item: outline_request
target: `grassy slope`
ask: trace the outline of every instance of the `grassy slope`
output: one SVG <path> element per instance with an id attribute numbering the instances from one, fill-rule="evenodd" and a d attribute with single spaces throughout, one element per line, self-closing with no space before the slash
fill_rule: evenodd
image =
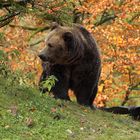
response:
<path id="1" fill-rule="evenodd" d="M 67 102 L 58 100 L 54 100 L 54 99 L 46 95 L 42 95 L 35 89 L 17 85 L 11 88 L 6 79 L 0 79 L 0 140 L 50 140 L 95 140 L 140 140 L 140 122 L 133 121 L 130 117 L 126 116 L 116 115 L 99 111 L 92 111 L 89 109 L 81 106 L 74 102 Z M 6 89 L 7 85 L 9 87 Z"/>

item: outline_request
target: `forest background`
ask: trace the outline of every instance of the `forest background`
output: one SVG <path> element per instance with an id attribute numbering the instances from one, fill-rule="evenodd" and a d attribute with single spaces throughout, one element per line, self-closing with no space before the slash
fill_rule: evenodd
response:
<path id="1" fill-rule="evenodd" d="M 40 75 L 42 70 L 40 61 L 37 55 L 40 50 L 45 46 L 44 41 L 45 37 L 52 22 L 57 22 L 61 24 L 70 26 L 75 23 L 81 24 L 91 32 L 95 38 L 101 50 L 102 58 L 102 71 L 99 86 L 99 90 L 95 102 L 96 105 L 101 106 L 129 105 L 136 105 L 140 104 L 140 55 L 139 57 L 140 49 L 140 5 L 139 0 L 0 0 L 0 73 L 5 75 L 9 69 L 16 73 L 16 79 L 21 84 L 27 84 L 32 87 L 37 87 Z M 73 98 L 72 91 L 69 95 Z"/>

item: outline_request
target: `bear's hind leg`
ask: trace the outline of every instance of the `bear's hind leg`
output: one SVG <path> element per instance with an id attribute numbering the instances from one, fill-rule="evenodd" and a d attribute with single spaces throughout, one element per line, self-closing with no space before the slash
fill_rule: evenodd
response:
<path id="1" fill-rule="evenodd" d="M 91 87 L 89 83 L 89 86 L 85 80 L 84 83 L 83 83 L 79 86 L 74 89 L 75 94 L 77 99 L 77 102 L 82 105 L 92 107 L 93 99 L 95 98 L 96 94 L 96 92 L 94 96 L 92 93 L 92 85 Z"/>
<path id="2" fill-rule="evenodd" d="M 96 85 L 92 92 L 92 95 L 90 96 L 89 103 L 92 109 L 95 109 L 96 108 L 93 103 L 94 100 L 96 96 L 98 89 L 98 85 Z"/>
<path id="3" fill-rule="evenodd" d="M 90 106 L 88 107 L 94 108 L 93 102 L 96 96 L 98 88 L 97 75 L 93 75 L 87 76 L 89 75 L 85 76 L 80 76 L 84 74 L 78 73 L 74 78 L 73 86 L 73 90 L 74 92 L 78 103 L 85 106 Z"/>
<path id="4" fill-rule="evenodd" d="M 93 105 L 93 102 L 96 96 L 98 90 L 98 86 L 96 85 L 92 92 L 92 94 L 89 100 L 90 105 Z"/>

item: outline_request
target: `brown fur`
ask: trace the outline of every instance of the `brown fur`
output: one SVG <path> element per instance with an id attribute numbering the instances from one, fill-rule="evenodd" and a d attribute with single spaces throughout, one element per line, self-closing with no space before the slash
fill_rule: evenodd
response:
<path id="1" fill-rule="evenodd" d="M 97 93 L 98 82 L 100 74 L 101 69 L 101 65 L 100 54 L 96 43 L 94 39 L 91 35 L 86 29 L 79 25 L 75 25 L 72 27 L 56 26 L 55 24 L 55 28 L 54 26 L 51 31 L 48 35 L 46 39 L 46 47 L 41 51 L 40 55 L 39 55 L 43 62 L 44 66 L 46 67 L 45 63 L 48 62 L 50 66 L 50 68 L 46 70 L 45 68 L 43 72 L 41 78 L 40 82 L 41 82 L 46 79 L 49 75 L 55 75 L 58 79 L 58 81 L 52 91 L 53 91 L 54 96 L 57 98 L 65 99 L 69 99 L 68 94 L 67 96 L 68 90 L 68 89 L 72 89 L 74 92 L 76 96 L 78 103 L 83 105 L 92 106 L 93 101 Z"/>

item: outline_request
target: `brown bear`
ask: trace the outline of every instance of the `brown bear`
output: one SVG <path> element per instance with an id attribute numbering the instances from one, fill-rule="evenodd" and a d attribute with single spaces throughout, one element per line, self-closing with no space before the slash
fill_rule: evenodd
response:
<path id="1" fill-rule="evenodd" d="M 39 56 L 43 62 L 44 71 L 43 72 L 41 77 L 40 82 L 44 81 L 49 75 L 53 75 L 57 77 L 58 81 L 55 86 L 52 90 L 53 93 L 55 98 L 57 98 L 69 100 L 68 93 L 68 89 L 72 89 L 74 92 L 78 103 L 84 105 L 88 106 L 92 106 L 95 97 L 97 93 L 98 86 L 98 82 L 101 70 L 101 62 L 100 53 L 98 48 L 96 42 L 89 32 L 86 29 L 79 25 L 74 25 L 73 27 L 69 27 L 61 26 L 56 23 L 54 23 L 53 27 L 52 25 L 51 31 L 48 35 L 46 39 L 46 47 L 40 52 Z M 50 67 L 48 68 L 46 70 L 46 67 Z"/>
<path id="2" fill-rule="evenodd" d="M 40 80 L 40 84 L 41 82 L 46 80 L 48 76 L 53 75 L 59 80 L 56 83 L 55 87 L 51 88 L 55 98 L 65 99 L 66 100 L 70 100 L 69 96 L 68 95 L 68 90 L 71 89 L 73 90 L 76 97 L 78 103 L 82 105 L 88 106 L 93 108 L 93 102 L 96 96 L 98 88 L 98 83 L 101 71 L 101 63 L 100 52 L 97 45 L 95 40 L 92 36 L 85 28 L 80 25 L 74 25 L 70 27 L 61 26 L 56 23 L 55 22 L 52 26 L 51 30 L 46 39 L 46 47 L 40 52 L 39 56 L 42 61 L 43 71 Z M 140 107 L 124 107 L 118 106 L 120 107 L 102 108 L 98 108 L 105 111 L 112 112 L 118 114 L 129 114 L 134 117 L 132 118 L 136 118 L 140 119 Z M 42 92 L 46 92 L 46 89 L 41 88 Z"/>

